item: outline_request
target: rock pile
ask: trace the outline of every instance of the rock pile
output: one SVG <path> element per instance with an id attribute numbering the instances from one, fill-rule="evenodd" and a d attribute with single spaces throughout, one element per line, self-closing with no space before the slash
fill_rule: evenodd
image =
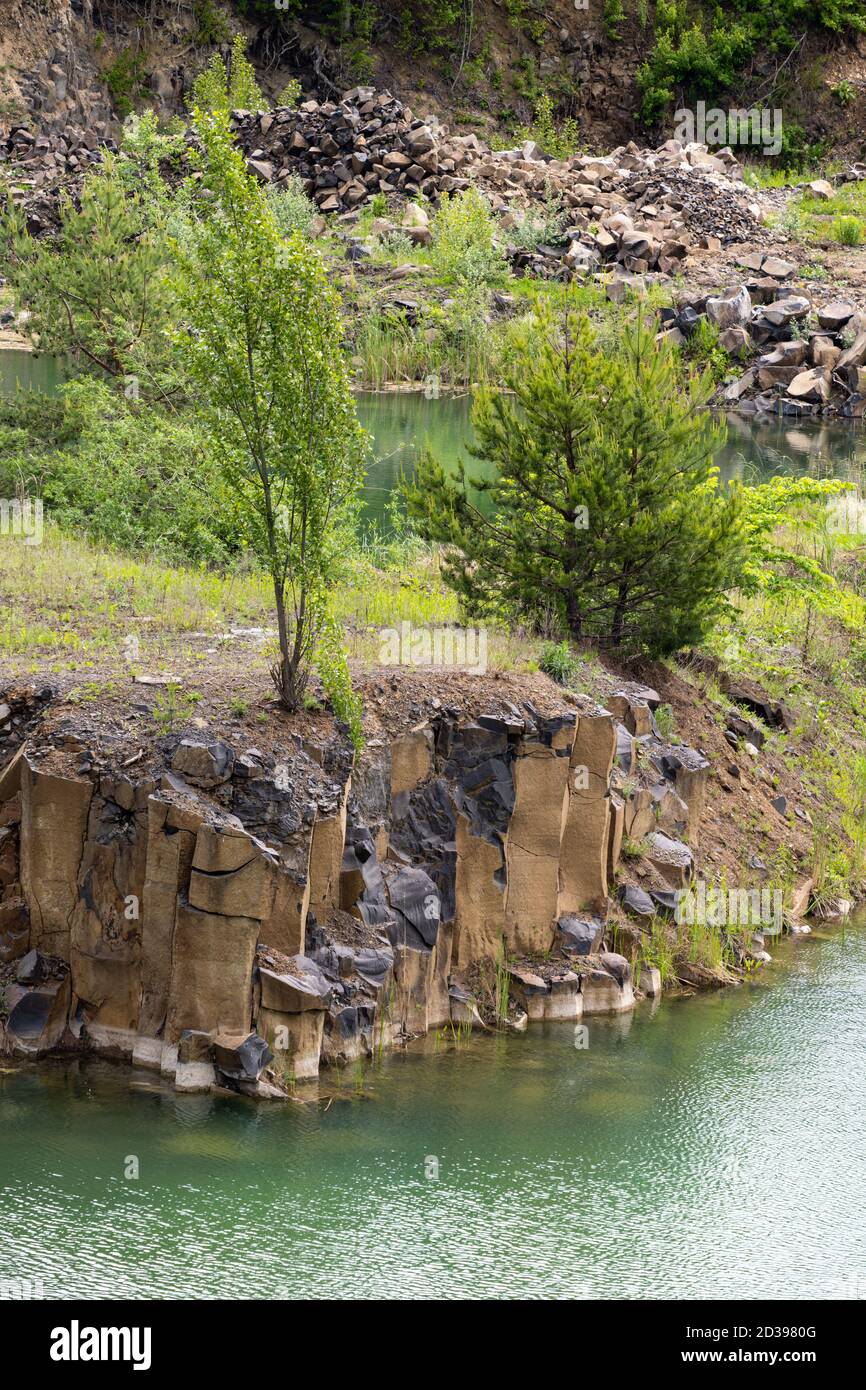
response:
<path id="1" fill-rule="evenodd" d="M 486 194 L 508 232 L 531 206 L 558 204 L 569 219 L 565 244 L 514 253 L 518 267 L 548 274 L 566 269 L 582 271 L 617 256 L 632 274 L 643 270 L 675 271 L 693 244 L 713 245 L 760 237 L 760 210 L 744 189 L 739 164 L 728 149 L 711 156 L 704 147 L 670 140 L 656 150 L 642 150 L 632 142 L 603 157 L 582 155 L 556 160 L 531 140 L 514 149 L 494 151 L 474 134 L 454 135 L 433 116 L 419 117 L 390 93 L 357 86 L 338 101 L 305 101 L 296 109 L 280 107 L 268 112 L 233 111 L 232 124 L 250 170 L 262 182 L 278 186 L 297 176 L 321 213 L 351 217 L 360 206 L 379 193 L 394 203 L 426 201 L 436 205 L 441 195 L 477 186 Z M 13 127 L 0 151 L 0 160 L 10 165 L 13 186 L 35 232 L 53 225 L 58 193 L 62 188 L 75 197 L 85 171 L 101 159 L 101 148 L 116 148 L 106 127 L 71 125 L 37 132 L 22 125 Z"/>
<path id="2" fill-rule="evenodd" d="M 704 147 L 669 140 L 657 150 L 642 150 L 633 142 L 604 157 L 582 155 L 556 160 L 531 140 L 516 149 L 493 151 L 475 135 L 453 135 L 433 117 L 419 118 L 390 93 L 355 87 L 339 103 L 306 101 L 296 110 L 282 107 L 267 113 L 234 112 L 233 123 L 251 171 L 263 181 L 278 185 L 294 174 L 323 213 L 350 213 L 373 195 L 437 202 L 441 195 L 479 186 L 503 219 L 506 232 L 515 225 L 528 205 L 559 203 L 569 214 L 567 261 L 574 268 L 588 268 L 616 254 L 634 274 L 646 269 L 675 270 L 694 241 L 714 237 L 719 244 L 760 236 L 760 210 L 744 190 L 740 167 L 729 149 L 710 156 Z M 536 261 L 564 259 L 560 250 L 543 246 L 517 263 L 537 268 Z"/>
<path id="3" fill-rule="evenodd" d="M 677 308 L 662 309 L 660 339 L 682 345 L 705 319 L 717 328 L 721 346 L 748 369 L 723 389 L 722 404 L 742 410 L 794 416 L 829 413 L 860 419 L 866 404 L 866 315 L 846 300 L 834 299 L 821 306 L 812 289 L 796 282 L 794 264 L 757 252 L 742 255 L 740 262 L 753 272 L 752 277 L 715 295 L 683 299 Z"/>

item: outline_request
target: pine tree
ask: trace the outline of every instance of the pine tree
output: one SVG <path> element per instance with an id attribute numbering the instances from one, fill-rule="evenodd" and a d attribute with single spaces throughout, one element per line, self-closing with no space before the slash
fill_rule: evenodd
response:
<path id="1" fill-rule="evenodd" d="M 443 544 L 445 574 L 472 614 L 517 617 L 536 625 L 555 625 L 575 639 L 611 646 L 629 652 L 666 653 L 697 640 L 726 604 L 725 593 L 734 585 L 744 554 L 742 506 L 738 490 L 721 488 L 713 457 L 723 435 L 705 409 L 710 387 L 706 380 L 683 381 L 678 361 L 639 320 L 625 329 L 620 353 L 612 355 L 597 344 L 589 320 L 568 305 L 559 316 L 542 307 L 519 339 L 505 381 L 508 391 L 479 390 L 472 416 L 477 442 L 469 452 L 487 465 L 485 478 L 473 475 L 462 462 L 455 477 L 428 454 L 407 489 L 409 511 L 427 537 Z"/>

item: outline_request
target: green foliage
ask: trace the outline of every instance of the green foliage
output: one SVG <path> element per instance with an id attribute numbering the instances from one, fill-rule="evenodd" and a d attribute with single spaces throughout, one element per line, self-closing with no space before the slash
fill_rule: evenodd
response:
<path id="1" fill-rule="evenodd" d="M 555 244 L 561 237 L 570 220 L 568 211 L 564 206 L 561 199 L 553 194 L 548 187 L 543 205 L 534 204 L 531 209 L 518 216 L 516 223 L 508 232 L 509 241 L 514 245 L 532 251 L 542 244 Z"/>
<path id="2" fill-rule="evenodd" d="M 477 189 L 471 187 L 463 192 L 451 195 L 444 194 L 432 224 L 431 260 L 438 273 L 446 280 L 476 285 L 490 284 L 501 276 L 505 267 L 503 254 L 496 244 L 496 223 L 486 199 Z"/>
<path id="3" fill-rule="evenodd" d="M 173 732 L 191 719 L 201 699 L 199 692 L 185 693 L 178 682 L 170 681 L 163 692 L 157 694 L 152 709 L 152 714 L 155 722 L 164 734 Z"/>
<path id="4" fill-rule="evenodd" d="M 144 51 L 128 48 L 121 51 L 112 63 L 104 70 L 102 75 L 118 114 L 123 118 L 132 111 L 134 103 L 140 96 L 144 87 L 146 56 Z"/>
<path id="5" fill-rule="evenodd" d="M 243 550 L 243 532 L 215 461 L 192 417 L 127 400 L 102 379 L 82 378 L 66 385 L 52 404 L 19 397 L 0 402 L 0 496 L 14 496 L 19 479 L 34 479 L 52 520 L 70 532 L 136 554 L 151 554 L 171 562 L 225 564 Z"/>
<path id="6" fill-rule="evenodd" d="M 674 718 L 672 706 L 669 704 L 660 704 L 656 709 L 654 713 L 654 720 L 660 737 L 667 739 L 673 735 L 674 731 Z"/>
<path id="7" fill-rule="evenodd" d="M 624 22 L 626 17 L 624 8 L 621 0 L 604 0 L 604 8 L 603 13 L 605 30 L 608 37 L 617 42 L 620 38 L 619 26 Z"/>
<path id="8" fill-rule="evenodd" d="M 281 236 L 288 237 L 296 231 L 305 237 L 309 235 L 312 224 L 317 214 L 316 207 L 305 193 L 301 179 L 294 175 L 291 175 L 277 186 L 269 184 L 266 189 L 266 196 L 278 230 Z"/>
<path id="9" fill-rule="evenodd" d="M 299 105 L 302 94 L 301 84 L 297 78 L 291 78 L 285 85 L 277 97 L 276 105 L 295 109 Z"/>
<path id="10" fill-rule="evenodd" d="M 486 477 L 471 476 L 462 462 L 455 478 L 428 454 L 406 490 L 410 512 L 428 538 L 444 545 L 443 573 L 471 612 L 556 626 L 579 641 L 599 641 L 624 650 L 664 654 L 699 639 L 722 610 L 743 562 L 742 505 L 738 489 L 721 490 L 713 460 L 721 432 L 702 410 L 712 388 L 704 377 L 683 383 L 675 356 L 655 344 L 651 331 L 640 321 L 627 325 L 619 357 L 598 345 L 587 317 L 575 313 L 567 300 L 561 316 L 542 306 L 517 339 L 504 375 L 508 392 L 477 391 L 473 420 L 478 443 L 470 452 L 487 463 Z"/>
<path id="11" fill-rule="evenodd" d="M 862 244 L 864 239 L 864 224 L 862 220 L 853 216 L 840 216 L 834 220 L 831 231 L 833 239 L 840 245 L 851 246 L 858 246 Z"/>
<path id="12" fill-rule="evenodd" d="M 806 599 L 819 610 L 835 614 L 845 620 L 851 610 L 845 595 L 826 563 L 822 563 L 820 542 L 823 538 L 825 552 L 829 542 L 827 501 L 844 492 L 849 485 L 839 480 L 776 476 L 766 483 L 744 489 L 745 514 L 744 525 L 748 541 L 747 556 L 739 578 L 739 587 L 744 594 L 764 593 L 788 601 Z"/>
<path id="13" fill-rule="evenodd" d="M 833 86 L 832 91 L 833 95 L 844 108 L 850 105 L 856 98 L 857 93 L 855 88 L 852 83 L 846 80 L 842 80 Z"/>
<path id="14" fill-rule="evenodd" d="M 210 212 L 192 249 L 178 248 L 183 328 L 175 335 L 187 372 L 198 387 L 194 402 L 258 557 L 269 573 L 274 593 L 280 652 L 272 673 L 281 700 L 290 711 L 302 706 L 310 666 L 326 615 L 318 597 L 332 584 L 345 553 L 347 529 L 354 518 L 368 441 L 358 422 L 343 351 L 339 298 L 315 249 L 296 231 L 284 240 L 266 195 L 245 170 L 243 158 L 234 143 L 227 114 L 219 111 L 197 117 L 196 128 L 205 152 L 204 183 L 211 195 Z"/>
<path id="15" fill-rule="evenodd" d="M 316 651 L 316 666 L 324 689 L 336 718 L 346 725 L 356 752 L 360 752 L 363 745 L 363 706 L 360 697 L 353 688 L 342 633 L 338 625 L 330 614 L 326 613 L 321 623 Z"/>
<path id="16" fill-rule="evenodd" d="M 85 178 L 78 207 L 67 195 L 60 199 L 60 227 L 55 237 L 38 239 L 29 235 L 24 215 L 9 198 L 0 218 L 0 270 L 8 278 L 16 303 L 31 310 L 26 332 L 41 350 L 71 356 L 78 365 L 108 374 L 126 389 L 141 396 L 165 399 L 170 390 L 171 363 L 167 329 L 172 320 L 174 301 L 167 279 L 167 253 L 159 231 L 158 216 L 145 184 L 139 193 L 131 184 L 128 162 L 106 155 L 103 167 Z"/>
<path id="17" fill-rule="evenodd" d="M 699 97 L 710 103 L 735 88 L 745 65 L 761 47 L 774 54 L 786 55 L 796 44 L 805 30 L 841 33 L 847 30 L 864 31 L 866 23 L 862 0 L 732 0 L 728 5 L 697 12 L 684 0 L 660 0 L 656 7 L 653 48 L 639 71 L 640 114 L 647 123 L 657 122 L 673 103 L 690 104 Z"/>
<path id="18" fill-rule="evenodd" d="M 553 104 L 549 95 L 543 92 L 538 98 L 534 107 L 534 115 L 532 124 L 521 132 L 521 138 L 534 140 L 544 152 L 557 159 L 568 158 L 576 153 L 579 145 L 578 127 L 573 118 L 568 118 L 559 125 L 555 122 Z"/>
<path id="19" fill-rule="evenodd" d="M 561 685 L 568 686 L 572 683 L 579 669 L 579 664 L 568 642 L 564 640 L 557 643 L 549 641 L 543 644 L 538 660 L 539 668 Z"/>
<path id="20" fill-rule="evenodd" d="M 684 349 L 685 358 L 698 364 L 708 372 L 714 383 L 720 383 L 730 371 L 731 361 L 729 354 L 720 345 L 718 327 L 706 317 L 702 317 L 686 341 Z"/>
<path id="21" fill-rule="evenodd" d="M 194 42 L 203 46 L 210 46 L 228 41 L 230 34 L 228 23 L 224 13 L 213 0 L 194 0 L 193 17 L 196 24 Z"/>
<path id="22" fill-rule="evenodd" d="M 264 111 L 268 109 L 268 103 L 257 83 L 254 69 L 246 57 L 246 45 L 243 36 L 237 34 L 233 40 L 228 69 L 220 53 L 214 54 L 207 67 L 194 81 L 192 95 L 192 106 L 204 112 L 229 111 L 235 109 L 255 111 Z"/>

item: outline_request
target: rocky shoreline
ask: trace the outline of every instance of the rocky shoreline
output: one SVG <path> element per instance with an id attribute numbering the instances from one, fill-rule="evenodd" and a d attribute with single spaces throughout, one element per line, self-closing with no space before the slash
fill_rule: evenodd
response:
<path id="1" fill-rule="evenodd" d="M 626 683 L 601 704 L 564 694 L 560 706 L 493 697 L 481 681 L 471 708 L 434 702 L 419 721 L 393 720 L 390 734 L 370 739 L 359 760 L 339 731 L 316 742 L 300 734 L 263 750 L 193 729 L 157 740 L 130 757 L 121 736 L 87 725 L 50 684 L 10 685 L 0 699 L 0 1053 L 24 1060 L 92 1051 L 158 1072 L 179 1090 L 227 1089 L 263 1099 L 295 1096 L 325 1068 L 356 1063 L 429 1032 L 526 1027 L 530 1022 L 628 1011 L 640 996 L 661 994 L 663 978 L 641 945 L 647 924 L 674 917 L 678 891 L 694 882 L 712 772 L 702 751 L 662 736 L 656 723 L 657 691 Z M 769 957 L 760 929 L 730 936 L 731 959 L 722 969 L 684 957 L 666 988 L 718 988 Z M 758 752 L 768 722 L 785 731 L 786 710 L 746 690 L 736 690 L 741 715 L 728 717 L 727 746 Z M 789 928 L 808 907 L 811 882 L 798 883 Z M 640 859 L 623 859 L 623 844 L 641 845 Z"/>

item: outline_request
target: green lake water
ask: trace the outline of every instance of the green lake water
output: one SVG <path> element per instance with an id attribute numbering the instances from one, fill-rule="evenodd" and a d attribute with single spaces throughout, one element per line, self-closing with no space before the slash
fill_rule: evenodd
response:
<path id="1" fill-rule="evenodd" d="M 364 520 L 388 530 L 387 503 L 402 473 L 411 474 L 417 454 L 428 447 L 450 467 L 460 456 L 467 457 L 465 444 L 471 437 L 470 396 L 427 398 L 422 392 L 359 393 L 359 415 L 373 438 L 372 461 L 369 468 L 364 497 Z M 760 423 L 749 417 L 729 416 L 728 437 L 717 458 L 723 478 L 758 481 L 776 473 L 836 476 L 861 481 L 866 464 L 866 436 L 857 423 L 773 420 Z M 21 350 L 0 350 L 0 393 L 11 393 L 18 387 L 54 392 L 63 374 L 57 362 L 48 356 L 36 357 Z M 484 465 L 470 458 L 471 468 L 484 474 Z"/>
<path id="2" fill-rule="evenodd" d="M 866 1296 L 866 1029 L 866 935 L 861 924 L 778 944 L 776 960 L 762 980 L 710 996 L 642 1005 L 628 1018 L 589 1020 L 589 1048 L 575 1048 L 573 1024 L 534 1025 L 525 1036 L 477 1037 L 459 1046 L 428 1043 L 385 1057 L 360 1092 L 330 1105 L 264 1104 L 207 1096 L 181 1098 L 140 1073 L 96 1061 L 0 1071 L 0 1278 L 41 1278 L 47 1297 L 598 1298 L 853 1298 Z M 123 1176 L 132 1155 L 139 1161 L 138 1180 Z"/>
<path id="3" fill-rule="evenodd" d="M 0 1067 L 0 1279 L 41 1280 L 47 1297 L 643 1298 L 740 1297 L 756 1299 L 866 1297 L 866 933 L 862 924 L 781 943 L 765 978 L 709 997 L 642 1005 L 625 1019 L 589 1020 L 590 1047 L 576 1049 L 572 1024 L 535 1026 L 523 1037 L 476 1037 L 458 1047 L 428 1041 L 387 1057 L 331 1105 L 262 1105 L 221 1097 L 179 1097 L 146 1074 L 96 1061 Z M 468 401 L 396 394 L 360 397 L 360 414 L 376 440 L 367 493 L 367 515 L 380 521 L 395 479 L 425 444 L 454 460 L 468 431 Z M 841 425 L 733 421 L 719 462 L 725 476 L 765 476 L 776 471 L 856 476 L 866 452 L 859 430 Z M 15 377 L 40 390 L 56 386 L 56 364 L 5 351 L 0 354 L 0 389 L 14 389 Z M 134 1157 L 139 1177 L 124 1177 Z"/>

